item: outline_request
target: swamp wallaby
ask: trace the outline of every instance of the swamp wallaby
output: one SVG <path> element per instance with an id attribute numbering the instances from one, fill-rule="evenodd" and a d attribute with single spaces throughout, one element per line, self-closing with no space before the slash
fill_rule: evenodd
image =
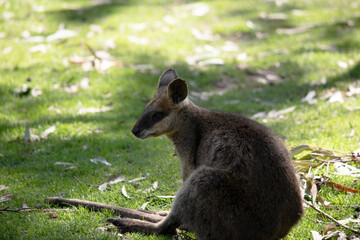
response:
<path id="1" fill-rule="evenodd" d="M 173 203 L 170 213 L 162 219 L 151 222 L 132 218 L 116 218 L 108 220 L 126 232 L 140 231 L 150 234 L 175 234 L 176 228 L 182 226 L 186 229 L 195 233 L 199 240 L 269 240 L 283 238 L 298 221 L 303 213 L 302 202 L 295 170 L 290 160 L 289 152 L 281 140 L 268 128 L 250 119 L 240 115 L 205 109 L 197 106 L 187 98 L 188 90 L 186 82 L 180 79 L 174 70 L 169 69 L 161 75 L 155 97 L 147 105 L 132 131 L 135 136 L 142 139 L 158 136 L 164 134 L 174 143 L 176 153 L 180 160 L 184 184 L 179 190 Z"/>

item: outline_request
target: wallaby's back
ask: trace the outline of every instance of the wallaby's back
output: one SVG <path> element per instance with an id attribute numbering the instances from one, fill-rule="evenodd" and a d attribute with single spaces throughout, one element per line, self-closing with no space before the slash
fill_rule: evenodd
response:
<path id="1" fill-rule="evenodd" d="M 184 184 L 180 189 L 174 201 L 169 217 L 162 224 L 160 233 L 170 226 L 182 225 L 195 232 L 199 239 L 263 239 L 266 240 L 283 238 L 300 218 L 303 212 L 301 198 L 295 171 L 290 160 L 289 152 L 280 139 L 268 128 L 248 118 L 235 114 L 208 110 L 197 106 L 186 98 L 187 94 L 187 87 L 185 81 L 178 79 L 174 70 L 167 70 L 160 79 L 157 93 L 155 97 L 148 105 L 133 129 L 133 133 L 140 138 L 165 134 L 174 142 L 176 151 L 181 163 Z"/>

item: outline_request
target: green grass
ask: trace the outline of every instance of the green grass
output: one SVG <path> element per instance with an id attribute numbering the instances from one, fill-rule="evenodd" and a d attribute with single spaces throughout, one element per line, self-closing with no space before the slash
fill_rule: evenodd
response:
<path id="1" fill-rule="evenodd" d="M 145 202 L 149 202 L 147 209 L 170 209 L 171 200 L 157 199 L 156 195 L 174 195 L 181 184 L 180 167 L 177 159 L 173 156 L 172 144 L 164 137 L 143 141 L 133 138 L 130 130 L 146 103 L 154 94 L 159 74 L 168 67 L 174 67 L 181 77 L 189 81 L 190 92 L 207 92 L 220 90 L 215 87 L 217 82 L 230 82 L 238 86 L 222 94 L 212 94 L 207 101 L 192 97 L 198 105 L 209 108 L 235 112 L 251 116 L 260 111 L 267 112 L 296 106 L 295 110 L 281 118 L 269 119 L 257 119 L 282 136 L 289 147 L 304 144 L 339 150 L 347 153 L 360 148 L 360 111 L 350 111 L 346 108 L 360 106 L 360 95 L 345 97 L 349 85 L 360 79 L 360 31 L 359 4 L 349 0 L 342 1 L 328 0 L 302 1 L 289 0 L 279 7 L 272 1 L 202 1 L 210 10 L 203 16 L 193 16 L 189 7 L 190 1 L 111 1 L 98 5 L 86 0 L 63 1 L 25 0 L 0 1 L 0 33 L 6 34 L 0 41 L 0 184 L 8 187 L 0 195 L 16 194 L 16 198 L 0 203 L 0 208 L 18 209 L 25 202 L 30 208 L 41 204 L 44 209 L 50 207 L 42 200 L 46 197 L 57 196 L 95 201 L 137 209 Z M 59 210 L 58 218 L 50 218 L 47 212 L 0 213 L 0 239 L 121 239 L 114 232 L 104 233 L 96 228 L 106 225 L 106 219 L 114 214 L 107 212 L 91 212 L 85 209 L 71 208 L 67 211 Z M 107 39 L 112 39 L 116 47 L 106 51 L 125 66 L 109 68 L 104 74 L 92 70 L 87 75 L 79 65 L 64 64 L 64 60 L 74 56 L 92 56 L 85 43 L 95 50 L 104 50 Z M 322 231 L 329 222 L 311 209 L 307 209 L 305 217 L 291 232 L 287 239 L 312 239 L 311 230 Z M 197 49 L 204 48 L 205 44 L 220 50 L 217 57 L 225 60 L 221 66 L 192 66 L 187 64 L 186 57 L 197 55 Z M 350 206 L 359 203 L 360 197 L 323 187 L 321 193 L 324 199 L 334 205 Z M 79 33 L 74 37 L 53 42 L 34 43 L 27 41 L 26 34 L 45 37 L 56 32 L 60 24 Z M 343 91 L 344 103 L 330 103 L 325 98 L 313 106 L 300 101 L 311 90 L 315 90 L 317 99 L 331 91 Z M 266 84 L 255 82 L 250 73 L 259 69 L 268 70 L 281 77 L 280 83 Z M 31 134 L 40 135 L 52 125 L 57 129 L 45 139 L 28 143 L 23 142 L 26 125 L 30 128 Z M 332 180 L 360 190 L 360 182 L 353 178 L 331 174 L 322 169 L 318 174 L 327 174 Z M 96 188 L 111 175 L 121 172 L 126 178 L 125 182 L 116 184 L 101 192 Z M 19 96 L 14 92 L 24 84 L 42 91 L 40 96 Z M 324 211 L 339 219 L 349 218 L 354 212 L 350 207 Z M 301 27 L 318 24 L 302 33 L 289 35 L 277 34 L 276 29 Z M 191 28 L 212 32 L 213 41 L 200 40 L 191 35 Z M 80 82 L 86 75 L 89 79 L 89 89 L 79 88 L 76 92 L 68 93 L 65 89 Z M 79 114 L 81 108 L 112 107 L 109 112 Z M 286 13 L 286 20 L 264 19 L 259 16 L 263 13 Z M 131 239 L 171 239 L 166 237 L 146 236 L 135 232 L 125 236 Z M 234 53 L 221 50 L 227 41 L 231 41 L 239 48 Z M 128 41 L 131 36 L 147 39 L 148 44 L 142 45 Z M 111 165 L 93 164 L 89 159 L 104 157 Z M 39 44 L 46 45 L 46 53 L 28 51 Z M 153 70 L 137 70 L 132 67 L 141 64 L 152 64 Z M 148 177 L 135 186 L 126 181 L 143 176 Z M 53 163 L 62 161 L 72 163 L 77 168 L 71 169 Z M 143 193 L 144 189 L 150 188 L 156 180 L 160 186 L 153 192 Z M 88 37 L 92 25 L 99 25 L 101 30 Z M 325 85 L 313 86 L 312 82 L 320 81 L 323 76 L 328 80 Z M 124 184 L 131 199 L 126 199 L 120 191 Z M 348 68 L 339 67 L 338 60 L 349 63 Z M 239 53 L 246 53 L 246 60 L 236 60 Z M 246 64 L 246 69 L 238 68 L 239 63 Z M 140 22 L 145 24 L 143 29 L 138 29 Z M 351 130 L 356 133 L 350 137 Z"/>

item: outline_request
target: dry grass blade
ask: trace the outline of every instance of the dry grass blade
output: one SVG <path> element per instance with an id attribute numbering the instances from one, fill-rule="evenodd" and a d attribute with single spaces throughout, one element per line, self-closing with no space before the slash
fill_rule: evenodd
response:
<path id="1" fill-rule="evenodd" d="M 355 233 L 360 234 L 360 230 L 354 229 L 344 224 L 343 224 L 328 214 L 319 209 L 315 206 L 309 202 L 305 200 L 303 200 L 304 203 L 312 208 L 316 211 L 323 215 L 324 216 L 328 219 L 332 221 L 338 225 Z"/>

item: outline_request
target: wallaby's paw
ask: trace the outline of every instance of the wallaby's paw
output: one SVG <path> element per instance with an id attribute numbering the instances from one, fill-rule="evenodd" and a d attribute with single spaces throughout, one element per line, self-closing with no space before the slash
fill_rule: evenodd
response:
<path id="1" fill-rule="evenodd" d="M 117 227 L 121 233 L 124 233 L 136 231 L 137 230 L 133 229 L 134 224 L 132 219 L 124 218 L 110 218 L 107 220 L 110 224 L 111 223 Z"/>

